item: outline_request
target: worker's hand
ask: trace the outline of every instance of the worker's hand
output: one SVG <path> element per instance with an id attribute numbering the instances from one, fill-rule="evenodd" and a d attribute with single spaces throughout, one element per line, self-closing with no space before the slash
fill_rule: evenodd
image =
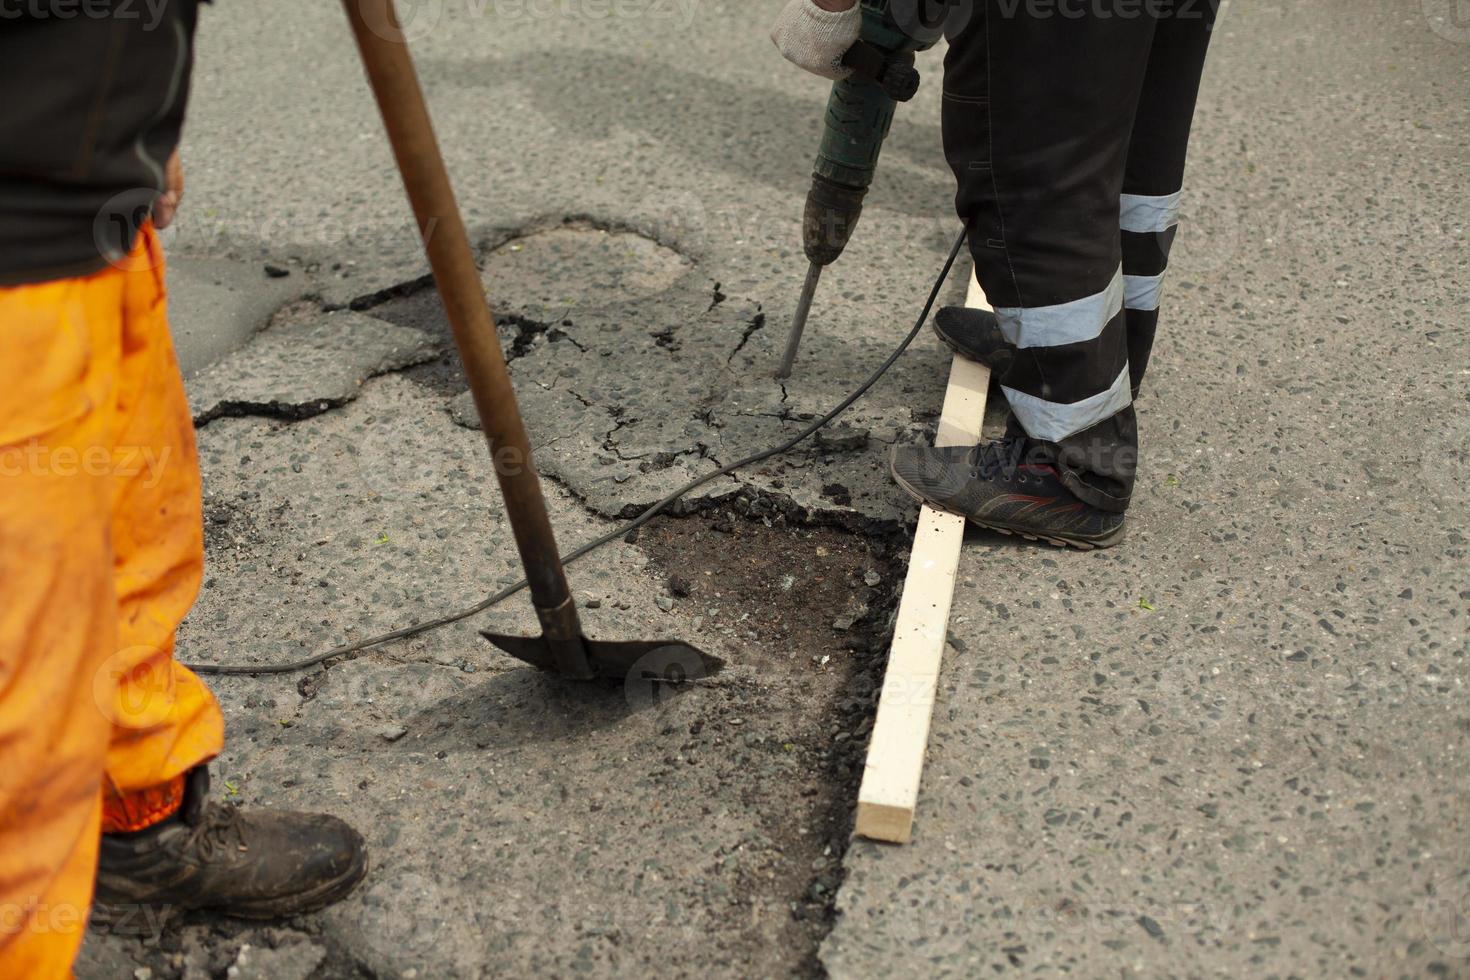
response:
<path id="1" fill-rule="evenodd" d="M 165 170 L 166 188 L 163 194 L 155 201 L 152 211 L 153 226 L 160 230 L 166 229 L 172 222 L 181 203 L 184 192 L 184 179 L 179 150 L 177 146 L 167 161 Z"/>
<path id="2" fill-rule="evenodd" d="M 800 67 L 820 76 L 836 80 L 851 74 L 851 69 L 841 65 L 841 58 L 859 37 L 862 16 L 855 0 L 789 0 L 780 14 L 771 33 L 772 40 L 785 58 Z"/>

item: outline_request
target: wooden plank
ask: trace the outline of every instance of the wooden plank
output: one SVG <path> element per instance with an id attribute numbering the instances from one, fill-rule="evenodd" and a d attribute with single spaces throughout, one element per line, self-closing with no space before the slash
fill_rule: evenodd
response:
<path id="1" fill-rule="evenodd" d="M 905 844 L 910 838 L 931 721 L 965 523 L 962 517 L 938 512 L 926 506 L 921 509 L 859 794 L 855 833 L 868 839 Z M 988 368 L 960 357 L 954 357 L 935 443 L 939 446 L 972 445 L 978 442 L 990 377 Z M 965 305 L 990 309 L 973 277 Z"/>

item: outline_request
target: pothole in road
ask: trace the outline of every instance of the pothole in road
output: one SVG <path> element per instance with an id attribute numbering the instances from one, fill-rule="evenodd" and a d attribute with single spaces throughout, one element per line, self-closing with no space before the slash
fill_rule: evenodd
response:
<path id="1" fill-rule="evenodd" d="M 736 871 L 725 884 L 747 908 L 782 908 L 782 921 L 757 927 L 755 917 L 729 916 L 752 924 L 721 939 L 722 951 L 748 964 L 750 975 L 821 976 L 817 950 L 833 922 L 834 910 L 881 673 L 883 647 L 903 563 L 883 537 L 856 534 L 830 527 L 771 526 L 722 510 L 650 524 L 637 540 L 664 581 L 673 614 L 691 619 L 691 630 L 724 632 L 741 645 L 742 664 L 757 669 L 759 694 L 728 687 L 700 702 L 700 718 L 683 751 L 724 756 L 729 769 L 721 790 L 747 806 L 752 829 L 766 842 L 754 863 L 746 853 L 720 855 L 718 867 Z"/>

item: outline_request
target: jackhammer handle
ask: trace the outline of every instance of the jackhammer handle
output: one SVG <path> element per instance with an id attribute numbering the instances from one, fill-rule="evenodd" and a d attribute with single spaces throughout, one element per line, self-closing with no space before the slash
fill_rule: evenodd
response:
<path id="1" fill-rule="evenodd" d="M 535 605 L 548 610 L 570 606 L 570 592 L 532 458 L 529 443 L 475 261 L 392 0 L 343 0 L 418 226 L 484 432 Z"/>
<path id="2" fill-rule="evenodd" d="M 880 86 L 888 96 L 896 101 L 905 102 L 913 98 L 920 86 L 920 73 L 913 67 L 914 57 L 910 51 L 892 55 L 866 40 L 859 39 L 845 53 L 841 60 L 843 65 L 852 68 L 854 72 L 871 80 Z"/>

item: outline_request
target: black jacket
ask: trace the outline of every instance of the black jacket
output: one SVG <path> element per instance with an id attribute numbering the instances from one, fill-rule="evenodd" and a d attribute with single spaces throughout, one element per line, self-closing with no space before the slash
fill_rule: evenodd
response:
<path id="1" fill-rule="evenodd" d="M 151 205 L 164 188 L 164 165 L 179 140 L 190 80 L 197 0 L 70 0 L 72 2 L 0 3 L 0 287 L 87 274 L 126 254 Z"/>

